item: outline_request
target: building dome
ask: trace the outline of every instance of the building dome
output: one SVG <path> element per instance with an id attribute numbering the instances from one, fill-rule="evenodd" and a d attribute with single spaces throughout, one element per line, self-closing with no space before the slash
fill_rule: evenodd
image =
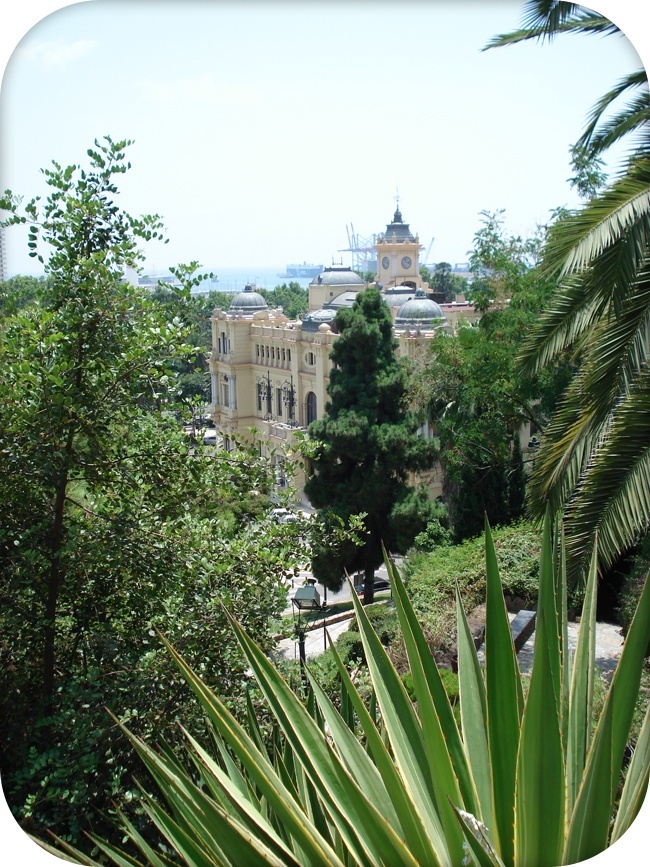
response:
<path id="1" fill-rule="evenodd" d="M 235 313 L 252 314 L 261 311 L 267 310 L 268 306 L 264 298 L 257 292 L 253 288 L 250 284 L 247 284 L 243 292 L 241 292 L 234 296 L 228 309 L 228 313 Z"/>
<path id="2" fill-rule="evenodd" d="M 398 309 L 394 327 L 401 330 L 407 327 L 420 327 L 429 328 L 443 323 L 445 319 L 443 312 L 438 304 L 425 296 L 423 290 L 418 289 L 414 297 L 407 301 Z"/>
<path id="3" fill-rule="evenodd" d="M 312 280 L 311 285 L 317 286 L 321 285 L 330 286 L 342 286 L 355 285 L 364 286 L 365 284 L 362 278 L 355 272 L 348 267 L 340 266 L 332 266 L 327 268 L 320 274 Z"/>
<path id="4" fill-rule="evenodd" d="M 336 315 L 336 310 L 332 309 L 320 309 L 306 314 L 302 318 L 302 331 L 318 331 L 321 325 L 324 324 L 330 325 L 333 321 Z"/>
<path id="5" fill-rule="evenodd" d="M 339 294 L 326 304 L 324 305 L 324 309 L 332 309 L 336 310 L 342 307 L 352 307 L 359 294 L 357 291 L 346 291 Z"/>

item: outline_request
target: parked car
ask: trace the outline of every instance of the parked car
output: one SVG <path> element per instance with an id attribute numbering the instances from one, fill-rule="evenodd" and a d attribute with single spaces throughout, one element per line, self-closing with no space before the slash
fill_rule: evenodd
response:
<path id="1" fill-rule="evenodd" d="M 382 578 L 375 574 L 374 581 L 374 590 L 375 592 L 391 590 L 391 585 L 389 579 Z M 355 576 L 355 581 L 354 588 L 357 595 L 363 595 L 364 589 L 364 573 L 357 573 Z"/>
<path id="2" fill-rule="evenodd" d="M 216 446 L 217 442 L 217 433 L 216 429 L 207 429 L 203 437 L 203 445 L 212 445 Z"/>
<path id="3" fill-rule="evenodd" d="M 295 522 L 299 520 L 298 515 L 294 512 L 286 508 L 274 508 L 271 513 L 271 519 L 277 523 L 283 524 Z"/>

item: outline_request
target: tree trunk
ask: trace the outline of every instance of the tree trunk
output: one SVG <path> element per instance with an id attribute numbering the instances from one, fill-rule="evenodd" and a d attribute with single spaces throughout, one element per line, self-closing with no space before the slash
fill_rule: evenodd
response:
<path id="1" fill-rule="evenodd" d="M 54 512 L 50 550 L 50 568 L 47 586 L 47 594 L 45 616 L 43 662 L 43 701 L 45 713 L 49 714 L 54 691 L 55 650 L 57 605 L 61 578 L 61 550 L 62 546 L 65 503 L 69 468 L 65 467 L 57 484 L 55 497 Z"/>
<path id="2" fill-rule="evenodd" d="M 364 576 L 364 592 L 363 601 L 364 605 L 368 605 L 374 603 L 374 566 L 366 565 Z"/>

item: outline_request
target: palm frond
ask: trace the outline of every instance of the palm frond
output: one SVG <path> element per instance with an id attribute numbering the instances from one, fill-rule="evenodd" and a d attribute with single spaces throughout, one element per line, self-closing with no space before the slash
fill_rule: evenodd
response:
<path id="1" fill-rule="evenodd" d="M 650 123 L 650 96 L 646 70 L 640 69 L 624 77 L 593 106 L 588 117 L 587 125 L 576 145 L 587 149 L 591 155 L 601 154 L 615 142 L 634 131 L 642 129 Z M 605 113 L 625 92 L 637 88 L 642 88 L 642 91 L 634 96 L 627 106 L 605 122 L 601 123 Z"/>
<path id="2" fill-rule="evenodd" d="M 553 0 L 530 0 L 525 5 L 522 17 L 522 27 L 516 31 L 494 37 L 483 50 L 513 44 L 527 40 L 550 41 L 559 34 L 572 32 L 605 34 L 619 32 L 617 27 L 609 19 L 578 4 Z"/>
<path id="3" fill-rule="evenodd" d="M 643 281 L 650 247 L 650 160 L 639 161 L 631 176 L 618 182 L 579 212 L 558 222 L 551 231 L 545 255 L 544 266 L 549 272 L 565 275 L 555 294 L 522 348 L 519 359 L 520 369 L 527 374 L 538 372 L 567 348 L 576 344 L 582 336 L 589 333 L 600 319 L 620 315 L 631 298 L 638 304 L 638 284 Z"/>
<path id="4" fill-rule="evenodd" d="M 629 389 L 624 399 L 612 414 L 610 425 L 600 446 L 593 453 L 576 493 L 567 510 L 565 518 L 568 575 L 571 580 L 579 579 L 591 555 L 596 534 L 598 538 L 599 559 L 601 571 L 611 564 L 618 554 L 630 547 L 641 533 L 645 532 L 650 525 L 650 370 L 646 367 Z"/>

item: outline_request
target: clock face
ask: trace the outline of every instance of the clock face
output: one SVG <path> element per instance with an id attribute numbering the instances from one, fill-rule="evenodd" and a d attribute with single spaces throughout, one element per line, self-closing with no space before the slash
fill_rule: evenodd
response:
<path id="1" fill-rule="evenodd" d="M 389 262 L 389 258 L 385 255 L 382 260 L 382 266 L 384 269 L 388 269 L 390 263 Z"/>
<path id="2" fill-rule="evenodd" d="M 408 256 L 404 256 L 401 261 L 402 267 L 406 269 L 410 268 L 412 264 L 412 259 Z"/>

